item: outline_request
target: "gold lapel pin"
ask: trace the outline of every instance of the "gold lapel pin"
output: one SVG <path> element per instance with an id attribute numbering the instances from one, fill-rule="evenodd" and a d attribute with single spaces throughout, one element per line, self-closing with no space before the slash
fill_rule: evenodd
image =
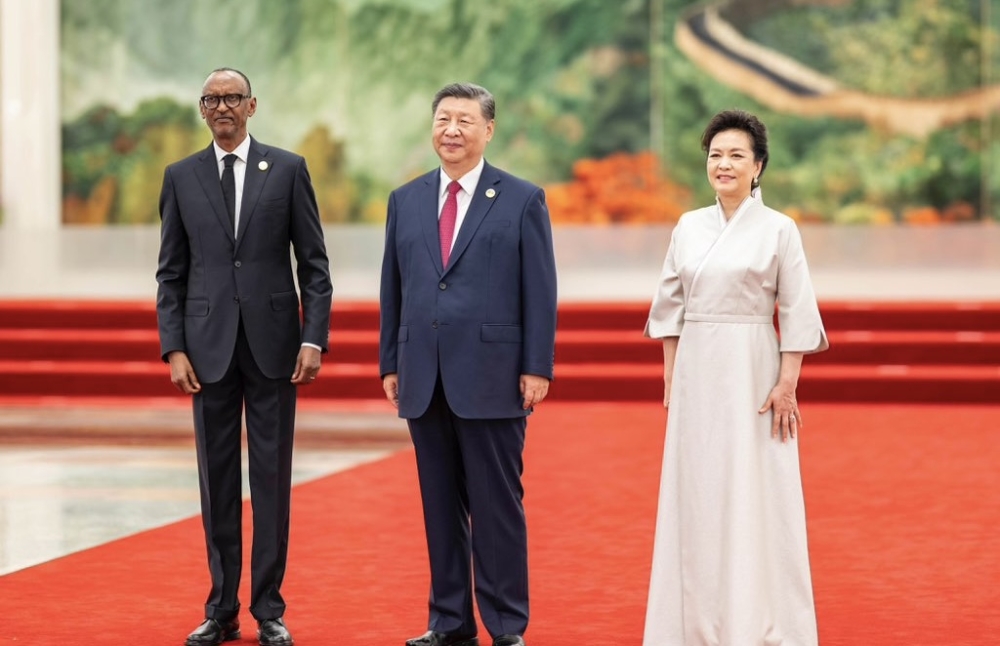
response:
<path id="1" fill-rule="evenodd" d="M 259 170 L 263 171 L 267 170 L 269 166 L 267 162 L 265 161 L 260 161 L 258 165 Z"/>
<path id="2" fill-rule="evenodd" d="M 485 193 L 486 197 L 491 199 L 496 196 L 496 191 L 492 188 L 488 188 Z"/>

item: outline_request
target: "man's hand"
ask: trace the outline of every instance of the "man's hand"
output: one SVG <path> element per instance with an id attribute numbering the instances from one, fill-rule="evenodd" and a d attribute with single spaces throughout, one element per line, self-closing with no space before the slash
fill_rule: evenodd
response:
<path id="1" fill-rule="evenodd" d="M 309 385 L 314 381 L 321 367 L 321 351 L 316 348 L 308 346 L 302 346 L 298 355 L 294 372 L 291 379 L 291 383 L 297 385 Z"/>
<path id="2" fill-rule="evenodd" d="M 200 392 L 201 388 L 194 370 L 185 352 L 181 351 L 172 351 L 168 356 L 171 374 L 171 381 L 176 388 L 186 394 L 194 394 Z"/>
<path id="3" fill-rule="evenodd" d="M 520 378 L 520 392 L 522 396 L 524 410 L 529 410 L 534 406 L 542 402 L 546 397 L 549 387 L 549 379 L 540 376 L 524 374 Z"/>
<path id="4" fill-rule="evenodd" d="M 398 375 L 395 373 L 390 373 L 383 377 L 383 388 L 387 398 L 394 407 L 398 409 L 399 402 L 398 399 Z"/>

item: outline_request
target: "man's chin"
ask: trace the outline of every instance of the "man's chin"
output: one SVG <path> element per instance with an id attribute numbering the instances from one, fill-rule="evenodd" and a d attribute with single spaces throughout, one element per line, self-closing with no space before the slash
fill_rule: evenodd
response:
<path id="1" fill-rule="evenodd" d="M 214 136 L 218 138 L 230 138 L 236 135 L 238 129 L 232 124 L 213 124 L 211 128 L 210 128 Z"/>

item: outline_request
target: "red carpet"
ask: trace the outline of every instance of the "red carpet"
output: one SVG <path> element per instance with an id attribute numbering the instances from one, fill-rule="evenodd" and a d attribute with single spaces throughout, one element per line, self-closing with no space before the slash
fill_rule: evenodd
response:
<path id="1" fill-rule="evenodd" d="M 801 447 L 820 638 L 824 646 L 994 645 L 1000 631 L 1000 538 L 996 529 L 1000 513 L 1000 406 L 891 406 L 806 404 Z M 527 638 L 532 646 L 574 646 L 585 643 L 640 644 L 663 438 L 664 413 L 655 405 L 551 403 L 542 407 L 529 425 L 526 483 L 530 533 L 533 617 Z M 290 569 L 285 588 L 289 622 L 299 646 L 361 643 L 400 646 L 405 637 L 422 632 L 426 615 L 427 568 L 412 453 L 407 450 L 388 459 L 297 487 L 294 493 Z M 0 578 L 5 620 L 0 642 L 40 646 L 114 642 L 141 645 L 179 644 L 199 620 L 207 580 L 199 520 L 190 519 Z M 252 618 L 244 611 L 245 644 L 255 643 Z"/>

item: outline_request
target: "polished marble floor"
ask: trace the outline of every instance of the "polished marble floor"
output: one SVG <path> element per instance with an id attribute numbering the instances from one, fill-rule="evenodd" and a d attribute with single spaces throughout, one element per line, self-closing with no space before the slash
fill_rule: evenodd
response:
<path id="1" fill-rule="evenodd" d="M 0 575 L 5 574 L 145 530 L 199 514 L 198 486 L 194 447 L 186 423 L 190 413 L 167 409 L 152 415 L 148 409 L 60 410 L 56 412 L 32 407 L 0 408 L 0 439 Z M 294 485 L 378 459 L 406 447 L 406 435 L 398 421 L 380 412 L 373 413 L 324 415 L 319 411 L 304 411 L 297 436 L 293 465 Z M 142 427 L 142 420 L 151 417 L 161 420 L 155 431 Z M 32 442 L 29 428 L 44 430 L 42 442 Z M 131 418 L 133 437 L 125 437 L 120 428 Z M 87 427 L 74 428 L 71 420 L 86 417 Z M 247 471 L 244 463 L 244 493 L 248 496 Z M 174 416 L 178 423 L 164 424 Z"/>

